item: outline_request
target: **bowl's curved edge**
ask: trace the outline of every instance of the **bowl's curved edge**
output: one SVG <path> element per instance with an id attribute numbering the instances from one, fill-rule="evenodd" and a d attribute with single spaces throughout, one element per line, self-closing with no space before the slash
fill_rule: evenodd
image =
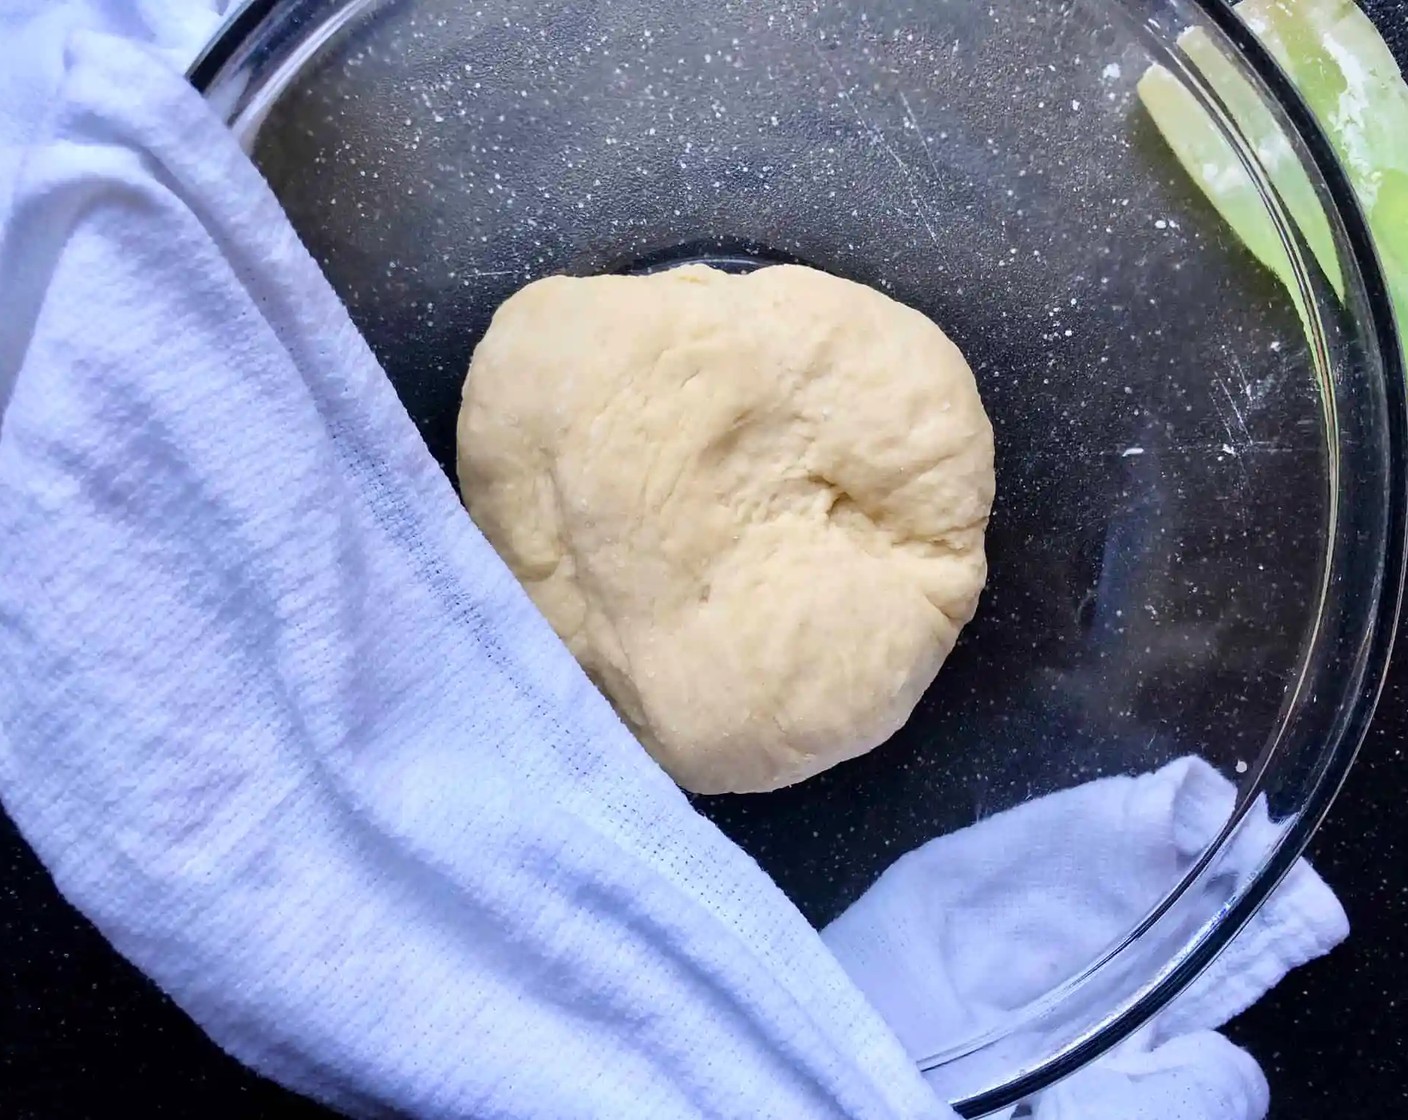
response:
<path id="1" fill-rule="evenodd" d="M 198 92 L 205 94 L 214 78 L 229 60 L 239 45 L 246 41 L 257 27 L 263 23 L 277 6 L 281 0 L 238 0 L 185 72 L 186 79 Z"/>
<path id="2" fill-rule="evenodd" d="M 1408 551 L 1408 387 L 1403 340 L 1369 225 L 1345 170 L 1319 122 L 1287 74 L 1226 0 L 1188 0 L 1220 31 L 1269 90 L 1301 140 L 1328 189 L 1343 227 L 1351 257 L 1374 313 L 1370 332 L 1379 353 L 1387 408 L 1387 476 L 1385 550 L 1380 593 L 1374 620 L 1364 642 L 1361 673 L 1337 742 L 1330 751 L 1323 772 L 1267 865 L 1229 907 L 1216 927 L 1194 945 L 1160 979 L 1082 1039 L 1002 1086 L 951 1103 L 957 1112 L 970 1120 L 1004 1109 L 1070 1075 L 1128 1037 L 1171 1002 L 1199 976 L 1255 914 L 1295 864 L 1332 805 L 1365 738 L 1386 679 L 1402 607 Z"/>

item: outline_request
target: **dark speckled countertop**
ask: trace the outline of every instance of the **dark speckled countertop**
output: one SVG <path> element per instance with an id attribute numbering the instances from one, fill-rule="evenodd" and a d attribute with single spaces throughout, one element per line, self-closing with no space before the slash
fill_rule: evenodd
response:
<path id="1" fill-rule="evenodd" d="M 255 1076 L 219 1051 L 171 1002 L 113 952 L 91 926 L 62 900 L 45 872 L 6 819 L 0 816 L 0 1119 L 55 1120 L 107 1116 L 124 1110 L 155 1117 L 330 1117 L 330 1113 Z M 1350 940 L 1333 954 L 1298 971 L 1227 1030 L 1261 1060 L 1271 1082 L 1273 1120 L 1378 1120 L 1403 1113 L 1408 1103 L 1408 937 L 1408 816 L 1403 807 L 1408 788 L 1408 657 L 1399 652 L 1372 732 L 1331 816 L 1311 846 L 1310 857 L 1344 902 L 1353 930 Z M 1361 0 L 1387 37 L 1401 65 L 1408 69 L 1408 0 Z"/>

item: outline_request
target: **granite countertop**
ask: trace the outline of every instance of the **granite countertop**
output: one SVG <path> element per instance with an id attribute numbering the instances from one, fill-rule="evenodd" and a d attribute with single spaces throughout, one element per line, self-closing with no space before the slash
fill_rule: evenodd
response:
<path id="1" fill-rule="evenodd" d="M 171 1117 L 329 1117 L 333 1114 L 258 1077 L 219 1051 L 173 1004 L 109 948 L 93 927 L 68 906 L 7 819 L 0 815 L 0 1114 L 8 1120 L 52 1120 L 109 1115 L 118 1108 Z M 1311 845 L 1309 856 L 1339 894 L 1350 916 L 1350 941 L 1327 957 L 1298 971 L 1227 1029 L 1262 1062 L 1272 1087 L 1272 1119 L 1380 1120 L 1408 1107 L 1408 1034 L 1402 1028 L 1408 983 L 1408 817 L 1402 806 L 1408 791 L 1408 658 L 1400 649 L 1369 737 L 1329 819 Z M 1408 70 L 1408 0 L 1360 0 L 1383 31 L 1401 65 Z"/>

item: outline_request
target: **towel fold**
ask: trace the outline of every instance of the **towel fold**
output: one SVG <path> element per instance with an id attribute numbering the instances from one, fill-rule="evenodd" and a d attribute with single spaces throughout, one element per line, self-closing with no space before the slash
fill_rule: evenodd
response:
<path id="1" fill-rule="evenodd" d="M 1038 799 L 931 842 L 898 860 L 863 897 L 823 932 L 824 940 L 916 1059 L 949 1051 L 966 1040 L 1003 1027 L 1018 1035 L 1024 1011 L 1127 934 L 1192 865 L 1232 814 L 1236 789 L 1207 763 L 1189 756 L 1139 778 L 1110 777 Z M 1206 972 L 1147 1025 L 1103 1058 L 1032 1101 L 1037 1120 L 1131 1120 L 1256 1120 L 1267 1112 L 1267 1085 L 1252 1057 L 1212 1031 L 1249 1006 L 1293 968 L 1326 952 L 1348 935 L 1348 923 L 1339 901 L 1305 861 L 1299 861 L 1277 891 Z M 931 1071 L 928 1080 L 947 1099 L 965 1085 L 998 1082 L 1028 1056 L 1017 1037 L 1002 1045 Z M 1226 891 L 1255 873 L 1278 828 L 1257 801 L 1223 864 L 1217 889 Z M 1221 900 L 1209 897 L 1197 911 L 1212 914 Z"/>

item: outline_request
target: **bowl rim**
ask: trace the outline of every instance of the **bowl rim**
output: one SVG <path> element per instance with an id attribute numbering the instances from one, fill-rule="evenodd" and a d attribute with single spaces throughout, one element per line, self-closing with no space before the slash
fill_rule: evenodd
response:
<path id="1" fill-rule="evenodd" d="M 1252 918 L 1295 865 L 1331 807 L 1367 735 L 1386 679 L 1402 608 L 1408 552 L 1408 389 L 1404 326 L 1398 322 L 1371 228 L 1344 166 L 1319 121 L 1293 81 L 1228 0 L 1177 0 L 1209 22 L 1266 90 L 1308 155 L 1308 167 L 1321 177 L 1332 213 L 1343 229 L 1350 276 L 1357 272 L 1366 300 L 1365 338 L 1375 346 L 1385 410 L 1385 471 L 1383 552 L 1377 601 L 1361 641 L 1357 679 L 1343 689 L 1346 710 L 1323 757 L 1323 767 L 1283 835 L 1257 873 L 1211 925 L 1192 932 L 1169 970 L 1119 1003 L 1077 1040 L 998 1086 L 952 1102 L 955 1111 L 970 1120 L 1004 1109 L 1072 1074 L 1130 1036 L 1190 986 Z M 1249 805 L 1242 803 L 1189 877 L 1215 857 L 1230 838 Z M 1339 550 L 1332 536 L 1339 527 L 1331 520 L 1326 579 L 1330 579 Z"/>
<path id="2" fill-rule="evenodd" d="M 1191 984 L 1249 921 L 1295 864 L 1332 805 L 1364 740 L 1385 682 L 1401 611 L 1408 558 L 1408 396 L 1403 339 L 1371 230 L 1345 168 L 1316 117 L 1294 83 L 1227 0 L 1178 0 L 1211 24 L 1270 95 L 1308 156 L 1308 163 L 1324 185 L 1332 211 L 1342 228 L 1349 265 L 1361 281 L 1368 313 L 1365 335 L 1376 347 L 1385 405 L 1387 477 L 1380 591 L 1360 649 L 1358 681 L 1345 689 L 1346 712 L 1325 754 L 1323 769 L 1282 837 L 1258 872 L 1212 926 L 1192 933 L 1174 967 L 1118 1005 L 1074 1043 L 990 1089 L 950 1102 L 955 1111 L 971 1120 L 1010 1106 L 1070 1075 L 1132 1034 Z M 207 97 L 216 78 L 264 23 L 295 0 L 238 0 L 186 71 L 187 81 Z M 1208 852 L 1214 856 L 1228 832 Z"/>

